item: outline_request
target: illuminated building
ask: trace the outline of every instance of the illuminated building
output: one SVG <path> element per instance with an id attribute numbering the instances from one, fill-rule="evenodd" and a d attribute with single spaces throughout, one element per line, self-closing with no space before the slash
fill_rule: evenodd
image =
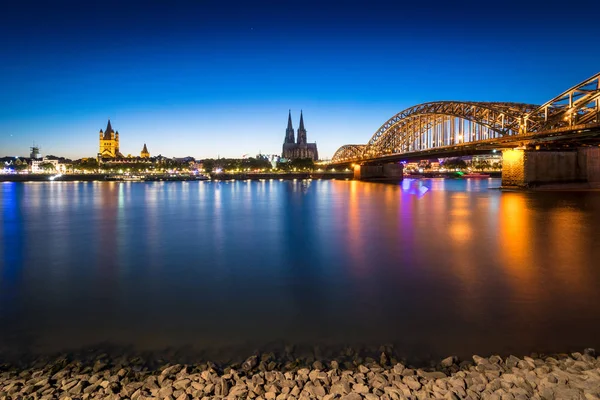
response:
<path id="1" fill-rule="evenodd" d="M 143 149 L 142 149 L 140 157 L 143 158 L 150 158 L 150 153 L 148 152 L 146 144 L 144 143 Z"/>
<path id="2" fill-rule="evenodd" d="M 290 160 L 310 158 L 314 161 L 318 160 L 318 152 L 316 143 L 307 143 L 307 132 L 304 126 L 302 111 L 300 117 L 300 124 L 297 133 L 297 140 L 295 140 L 294 130 L 292 125 L 291 114 L 291 109 L 288 118 L 288 123 L 286 131 L 286 134 L 283 146 L 282 157 Z"/>
<path id="3" fill-rule="evenodd" d="M 109 118 L 106 129 L 103 133 L 102 128 L 99 133 L 99 151 L 98 158 L 105 159 L 118 158 L 123 157 L 119 150 L 119 135 L 118 131 L 113 131 Z"/>

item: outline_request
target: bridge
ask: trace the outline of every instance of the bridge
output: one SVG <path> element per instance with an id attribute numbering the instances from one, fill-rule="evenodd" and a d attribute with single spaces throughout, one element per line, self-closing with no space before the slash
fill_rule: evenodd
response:
<path id="1" fill-rule="evenodd" d="M 374 173 L 382 175 L 384 166 L 392 175 L 398 175 L 399 162 L 490 153 L 494 150 L 501 150 L 503 155 L 503 186 L 526 186 L 530 184 L 559 181 L 600 181 L 600 94 L 600 72 L 541 105 L 504 102 L 437 101 L 417 105 L 404 110 L 390 118 L 375 132 L 366 144 L 350 144 L 340 147 L 333 156 L 330 165 L 354 164 L 356 178 L 367 178 Z M 554 172 L 543 173 L 545 166 Z M 564 167 L 557 169 L 556 162 Z"/>

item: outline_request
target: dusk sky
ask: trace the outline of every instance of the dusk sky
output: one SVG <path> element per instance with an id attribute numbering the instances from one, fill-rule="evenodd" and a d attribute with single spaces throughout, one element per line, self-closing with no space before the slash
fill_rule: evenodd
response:
<path id="1" fill-rule="evenodd" d="M 0 12 L 0 155 L 26 155 L 33 141 L 41 146 L 42 153 L 75 158 L 94 156 L 98 153 L 98 130 L 105 129 L 108 116 L 121 137 L 121 152 L 138 155 L 145 142 L 152 155 L 205 158 L 280 153 L 290 108 L 296 129 L 302 108 L 309 142 L 316 141 L 322 158 L 330 158 L 339 146 L 349 143 L 365 143 L 384 121 L 408 106 L 435 100 L 509 101 L 542 103 L 600 70 L 598 31 L 599 1 L 555 2 L 439 2 L 321 1 L 147 1 L 141 2 L 49 1 L 39 2 L 15 0 L 4 3 Z"/>

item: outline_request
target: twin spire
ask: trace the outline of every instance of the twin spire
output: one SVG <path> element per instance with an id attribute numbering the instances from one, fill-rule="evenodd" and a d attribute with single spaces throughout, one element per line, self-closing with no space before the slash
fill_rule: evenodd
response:
<path id="1" fill-rule="evenodd" d="M 298 129 L 298 136 L 296 142 L 294 130 L 291 117 L 291 110 L 289 110 L 285 141 L 284 143 L 299 143 L 297 144 L 307 143 L 306 134 L 306 130 L 304 126 L 303 116 L 302 109 L 301 111 L 299 128 Z"/>

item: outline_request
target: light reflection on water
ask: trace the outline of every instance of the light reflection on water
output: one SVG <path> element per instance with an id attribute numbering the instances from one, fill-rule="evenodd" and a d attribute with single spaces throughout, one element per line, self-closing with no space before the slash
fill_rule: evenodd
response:
<path id="1" fill-rule="evenodd" d="M 0 185 L 0 342 L 4 347 L 25 346 L 40 350 L 59 350 L 106 341 L 152 349 L 190 344 L 198 347 L 261 346 L 280 340 L 293 343 L 368 344 L 393 343 L 408 356 L 432 356 L 579 350 L 600 345 L 600 296 L 595 288 L 600 282 L 600 193 L 504 193 L 487 188 L 500 186 L 497 180 L 404 180 L 399 186 L 348 181 L 271 181 L 116 183 L 41 183 Z"/>

